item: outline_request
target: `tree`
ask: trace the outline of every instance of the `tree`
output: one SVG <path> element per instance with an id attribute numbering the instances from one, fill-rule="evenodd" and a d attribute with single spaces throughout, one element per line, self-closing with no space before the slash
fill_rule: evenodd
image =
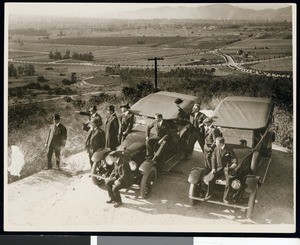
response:
<path id="1" fill-rule="evenodd" d="M 49 59 L 54 59 L 54 55 L 52 51 L 52 49 L 49 53 Z"/>
<path id="2" fill-rule="evenodd" d="M 17 69 L 19 75 L 23 75 L 25 70 L 23 66 L 18 66 Z"/>
<path id="3" fill-rule="evenodd" d="M 63 85 L 70 85 L 71 83 L 71 81 L 67 79 L 63 79 L 62 81 Z"/>
<path id="4" fill-rule="evenodd" d="M 41 83 L 47 82 L 50 81 L 43 76 L 38 76 L 37 79 L 37 81 Z"/>
<path id="5" fill-rule="evenodd" d="M 63 59 L 70 59 L 70 50 L 66 50 L 66 52 L 64 56 L 63 55 Z"/>
<path id="6" fill-rule="evenodd" d="M 9 77 L 17 77 L 18 73 L 17 75 L 17 71 L 14 65 L 15 64 L 10 64 L 8 68 L 8 73 Z"/>
<path id="7" fill-rule="evenodd" d="M 72 72 L 71 75 L 71 84 L 78 82 L 77 81 L 77 77 L 75 72 Z"/>
<path id="8" fill-rule="evenodd" d="M 35 69 L 33 65 L 29 64 L 30 65 L 25 65 L 25 72 L 24 70 L 25 75 L 29 76 L 33 76 L 35 73 Z"/>
<path id="9" fill-rule="evenodd" d="M 61 53 L 56 50 L 56 51 L 54 55 L 54 59 L 62 59 L 62 57 Z"/>

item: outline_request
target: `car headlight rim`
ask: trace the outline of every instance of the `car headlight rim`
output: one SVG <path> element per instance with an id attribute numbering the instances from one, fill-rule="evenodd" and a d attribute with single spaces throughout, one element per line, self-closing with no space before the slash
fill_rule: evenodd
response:
<path id="1" fill-rule="evenodd" d="M 237 179 L 234 179 L 231 183 L 231 187 L 235 190 L 237 190 L 241 189 L 241 181 Z"/>

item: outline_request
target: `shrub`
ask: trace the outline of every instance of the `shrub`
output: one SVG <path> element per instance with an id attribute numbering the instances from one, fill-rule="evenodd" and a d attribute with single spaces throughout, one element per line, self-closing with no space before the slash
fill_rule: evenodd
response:
<path id="1" fill-rule="evenodd" d="M 37 81 L 41 83 L 47 82 L 50 81 L 43 76 L 38 76 L 37 79 Z"/>

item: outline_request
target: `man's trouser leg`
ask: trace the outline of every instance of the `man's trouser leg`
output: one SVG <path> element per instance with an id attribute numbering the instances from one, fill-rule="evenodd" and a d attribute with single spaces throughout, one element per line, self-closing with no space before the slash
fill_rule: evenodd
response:
<path id="1" fill-rule="evenodd" d="M 226 199 L 227 201 L 228 194 L 230 189 L 231 181 L 231 177 L 230 179 L 228 173 L 227 173 L 224 171 L 226 183 L 224 193 L 223 199 Z"/>
<path id="2" fill-rule="evenodd" d="M 214 178 L 208 183 L 208 186 L 206 196 L 212 195 L 210 196 L 212 196 L 214 192 L 215 186 L 216 185 L 215 182 L 223 173 L 223 169 L 222 169 L 218 171 L 214 174 Z"/>
<path id="3" fill-rule="evenodd" d="M 148 156 L 153 157 L 154 153 L 153 149 L 156 142 L 157 144 L 158 140 L 159 139 L 153 138 L 148 138 L 150 139 L 146 140 L 146 151 L 148 152 L 146 152 Z"/>
<path id="4" fill-rule="evenodd" d="M 93 153 L 89 153 L 89 159 L 91 167 L 93 166 L 93 162 L 92 159 Z"/>
<path id="5" fill-rule="evenodd" d="M 197 135 L 197 140 L 199 144 L 202 151 L 203 152 L 204 152 L 205 138 L 203 134 L 202 136 L 199 132 Z"/>
<path id="6" fill-rule="evenodd" d="M 128 186 L 122 183 L 119 182 L 115 185 L 114 185 L 112 189 L 114 197 L 114 201 L 118 203 L 122 203 L 122 202 L 119 190 L 127 187 Z"/>
<path id="7" fill-rule="evenodd" d="M 108 194 L 111 200 L 115 201 L 113 192 L 112 187 L 113 189 L 113 185 L 116 179 L 114 178 L 109 178 L 106 182 L 105 180 L 106 189 L 107 187 Z"/>
<path id="8" fill-rule="evenodd" d="M 60 155 L 61 151 L 60 147 L 55 147 L 54 152 L 55 150 L 56 162 L 56 167 L 60 167 L 60 157 L 61 153 Z"/>
<path id="9" fill-rule="evenodd" d="M 190 156 L 193 154 L 194 148 L 195 143 L 197 139 L 195 132 L 191 132 L 191 134 L 189 140 L 187 152 L 187 155 Z"/>
<path id="10" fill-rule="evenodd" d="M 54 150 L 54 149 L 51 145 L 48 149 L 47 156 L 47 165 L 48 169 L 51 169 L 52 167 L 52 157 Z"/>
<path id="11" fill-rule="evenodd" d="M 211 161 L 212 153 L 210 152 L 204 151 L 205 169 L 210 171 L 211 169 Z"/>

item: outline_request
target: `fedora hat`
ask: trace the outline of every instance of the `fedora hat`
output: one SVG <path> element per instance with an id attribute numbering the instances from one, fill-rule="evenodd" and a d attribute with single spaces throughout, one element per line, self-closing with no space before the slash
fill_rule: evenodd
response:
<path id="1" fill-rule="evenodd" d="M 122 108 L 122 107 L 125 108 L 129 109 L 130 107 L 128 103 L 126 104 L 124 104 L 119 107 Z"/>
<path id="2" fill-rule="evenodd" d="M 203 123 L 210 123 L 214 122 L 213 118 L 210 117 L 205 119 L 204 118 Z"/>
<path id="3" fill-rule="evenodd" d="M 114 112 L 115 110 L 115 106 L 111 105 L 109 105 L 107 109 L 109 111 Z"/>
<path id="4" fill-rule="evenodd" d="M 180 98 L 177 98 L 175 101 L 176 104 L 180 104 L 184 101 Z"/>
<path id="5" fill-rule="evenodd" d="M 97 111 L 97 107 L 95 106 L 91 106 L 89 109 L 89 111 Z"/>
<path id="6" fill-rule="evenodd" d="M 59 120 L 61 119 L 59 118 L 61 118 L 59 114 L 58 115 L 57 113 L 53 115 L 52 118 L 52 119 Z"/>

